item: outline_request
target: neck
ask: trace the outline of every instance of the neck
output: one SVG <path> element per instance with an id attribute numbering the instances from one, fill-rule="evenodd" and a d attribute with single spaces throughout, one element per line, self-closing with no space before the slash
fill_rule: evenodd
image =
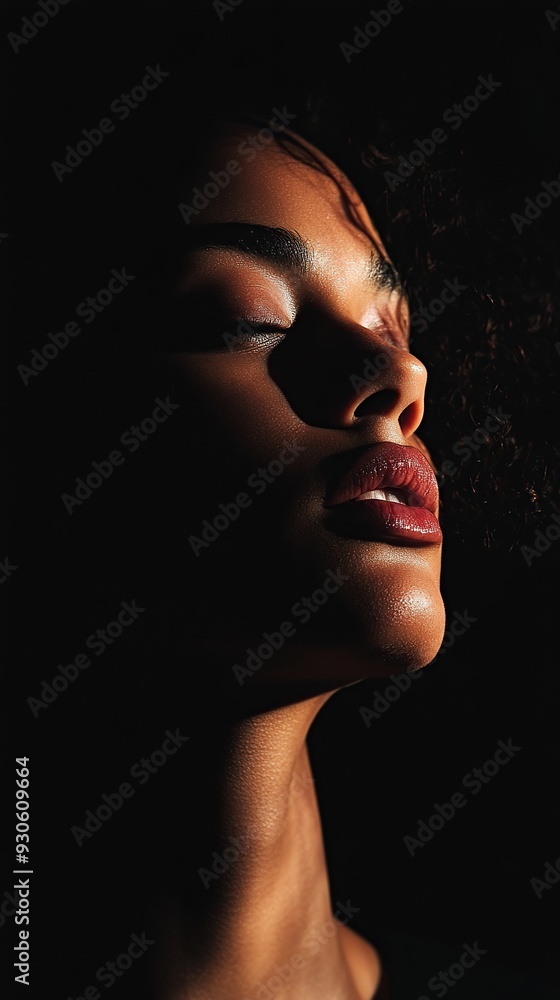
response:
<path id="1" fill-rule="evenodd" d="M 164 957 L 163 994 L 166 1000 L 196 1000 L 269 996 L 262 985 L 273 976 L 287 998 L 329 996 L 342 1000 L 370 1000 L 377 981 L 379 968 L 356 971 L 349 959 L 348 944 L 354 955 L 355 935 L 345 926 L 353 916 L 352 904 L 333 914 L 318 806 L 306 743 L 307 734 L 315 716 L 330 695 L 326 694 L 233 723 L 219 738 L 193 738 L 189 745 L 190 765 L 196 775 L 197 795 L 174 825 L 174 838 L 182 855 L 181 875 L 167 893 L 161 910 L 167 914 L 161 936 L 167 943 Z M 205 802 L 211 798 L 210 813 Z"/>

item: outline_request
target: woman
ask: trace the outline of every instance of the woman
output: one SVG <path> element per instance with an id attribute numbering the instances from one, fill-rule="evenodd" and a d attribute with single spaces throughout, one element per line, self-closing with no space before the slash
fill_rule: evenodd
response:
<path id="1" fill-rule="evenodd" d="M 391 161 L 361 142 L 360 128 L 384 138 L 383 117 L 406 121 L 407 106 L 395 82 L 376 104 L 375 121 L 352 101 L 308 104 L 306 91 L 314 70 L 283 53 L 268 67 L 267 45 L 254 51 L 243 7 L 226 26 L 211 10 L 215 31 L 194 31 L 203 51 L 192 51 L 161 22 L 155 36 L 170 60 L 152 58 L 162 83 L 57 186 L 50 234 L 60 232 L 54 264 L 62 266 L 61 307 L 53 315 L 67 317 L 116 270 L 127 284 L 107 305 L 107 295 L 95 295 L 94 318 L 25 389 L 41 393 L 48 416 L 32 432 L 51 458 L 43 464 L 56 504 L 48 532 L 42 639 L 53 628 L 53 656 L 71 658 L 86 646 L 90 666 L 69 668 L 70 688 L 30 713 L 59 775 L 49 818 L 51 892 L 43 891 L 43 929 L 59 892 L 59 871 L 72 867 L 60 905 L 65 920 L 64 987 L 74 999 L 114 986 L 125 996 L 152 995 L 164 1000 L 285 997 L 394 998 L 411 970 L 416 995 L 460 958 L 438 946 L 428 953 L 422 934 L 393 961 L 382 911 L 368 934 L 362 898 L 334 893 L 307 744 L 312 724 L 332 696 L 366 678 L 416 680 L 439 651 L 445 625 L 439 578 L 442 541 L 434 470 L 417 433 L 423 414 L 427 370 L 408 347 L 416 309 L 441 283 L 441 218 L 455 220 L 439 186 L 426 192 L 421 171 L 393 193 L 400 207 L 385 203 Z M 47 143 L 61 149 L 142 75 L 150 53 L 122 68 L 130 27 L 124 14 L 109 86 Z M 482 352 L 475 406 L 495 383 L 501 343 L 489 319 L 473 322 L 473 298 L 464 293 L 452 318 L 469 331 L 471 375 Z M 427 425 L 443 459 L 462 432 L 448 420 L 449 397 L 467 414 L 457 364 L 441 375 Z M 460 248 L 478 296 L 488 239 L 478 239 L 482 258 Z M 439 358 L 450 313 L 442 333 L 419 342 L 425 361 Z M 520 454 L 505 422 L 492 442 L 508 456 Z M 517 500 L 523 506 L 540 474 L 537 463 Z M 482 520 L 462 518 L 451 531 L 476 533 Z M 334 23 L 332 58 L 347 73 Z M 490 492 L 497 524 L 506 494 Z M 475 992 L 488 958 L 469 973 Z M 510 975 L 497 973 L 497 989 L 513 990 Z M 292 16 L 280 26 L 292 51 Z M 362 199 L 370 176 L 375 182 L 367 211 Z M 211 75 L 219 80 L 215 102 L 205 84 Z M 82 59 L 75 39 L 64 58 Z M 41 672 L 25 692 L 39 695 Z M 300 47 L 313 64 L 309 35 Z M 425 265 L 410 279 L 414 258 Z M 351 63 L 365 66 L 365 51 Z"/>
<path id="2" fill-rule="evenodd" d="M 320 820 L 306 745 L 307 731 L 320 708 L 337 688 L 365 678 L 420 668 L 436 656 L 443 636 L 444 612 L 438 583 L 441 551 L 436 478 L 415 433 L 422 417 L 427 370 L 408 350 L 408 309 L 401 282 L 356 190 L 325 155 L 295 134 L 282 130 L 280 143 L 264 125 L 229 122 L 204 147 L 181 198 L 182 205 L 256 139 L 263 147 L 233 173 L 226 189 L 202 210 L 183 236 L 187 247 L 173 284 L 176 312 L 168 357 L 178 436 L 191 426 L 189 462 L 197 474 L 176 490 L 177 504 L 188 504 L 185 527 L 193 551 L 184 569 L 197 574 L 192 618 L 196 621 L 195 659 L 202 656 L 235 707 L 208 780 L 214 796 L 202 841 L 221 853 L 236 844 L 238 858 L 214 885 L 203 880 L 194 894 L 178 882 L 168 901 L 178 921 L 168 929 L 177 950 L 168 957 L 169 996 L 220 996 L 226 981 L 229 996 L 253 996 L 258 983 L 283 967 L 294 980 L 294 995 L 370 998 L 378 988 L 381 971 L 376 951 L 350 925 L 352 913 L 333 922 Z M 323 947 L 309 944 L 320 929 L 326 927 Z"/>

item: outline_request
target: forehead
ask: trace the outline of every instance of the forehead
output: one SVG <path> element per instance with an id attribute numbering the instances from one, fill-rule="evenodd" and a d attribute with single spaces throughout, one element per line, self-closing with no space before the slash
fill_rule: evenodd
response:
<path id="1" fill-rule="evenodd" d="M 203 210 L 191 217 L 190 225 L 224 222 L 245 222 L 294 230 L 314 247 L 324 265 L 344 259 L 348 265 L 359 258 L 362 269 L 364 256 L 369 258 L 372 250 L 383 256 L 387 256 L 380 238 L 358 193 L 339 168 L 322 152 L 302 138 L 287 131 L 272 139 L 269 129 L 224 122 L 215 136 L 204 145 L 198 156 L 193 185 L 210 196 Z"/>

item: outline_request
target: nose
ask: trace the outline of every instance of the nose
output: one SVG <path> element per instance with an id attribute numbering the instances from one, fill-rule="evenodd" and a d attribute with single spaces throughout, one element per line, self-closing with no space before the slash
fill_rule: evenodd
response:
<path id="1" fill-rule="evenodd" d="M 293 337 L 289 337 L 273 351 L 269 361 L 271 375 L 279 385 L 300 418 L 315 426 L 343 429 L 357 429 L 375 423 L 375 436 L 381 439 L 397 441 L 399 437 L 409 438 L 422 421 L 427 374 L 425 366 L 407 350 L 394 345 L 389 330 L 381 329 L 373 331 L 348 320 L 327 324 L 314 324 Z"/>
<path id="2" fill-rule="evenodd" d="M 361 371 L 356 375 L 351 375 L 349 379 L 355 396 L 346 403 L 341 400 L 340 418 L 343 426 L 354 426 L 358 423 L 362 424 L 373 416 L 390 425 L 398 426 L 403 436 L 408 438 L 416 431 L 423 417 L 427 372 L 425 366 L 407 350 L 396 347 L 386 347 L 376 351 L 370 351 L 362 358 Z"/>

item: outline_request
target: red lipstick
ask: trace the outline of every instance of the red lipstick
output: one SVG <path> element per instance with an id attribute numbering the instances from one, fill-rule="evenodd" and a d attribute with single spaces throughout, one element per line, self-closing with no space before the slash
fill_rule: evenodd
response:
<path id="1" fill-rule="evenodd" d="M 335 487 L 327 495 L 325 506 L 329 508 L 331 525 L 351 537 L 413 545 L 442 544 L 442 535 L 437 516 L 439 501 L 437 481 L 428 460 L 415 448 L 381 441 L 361 454 Z"/>

